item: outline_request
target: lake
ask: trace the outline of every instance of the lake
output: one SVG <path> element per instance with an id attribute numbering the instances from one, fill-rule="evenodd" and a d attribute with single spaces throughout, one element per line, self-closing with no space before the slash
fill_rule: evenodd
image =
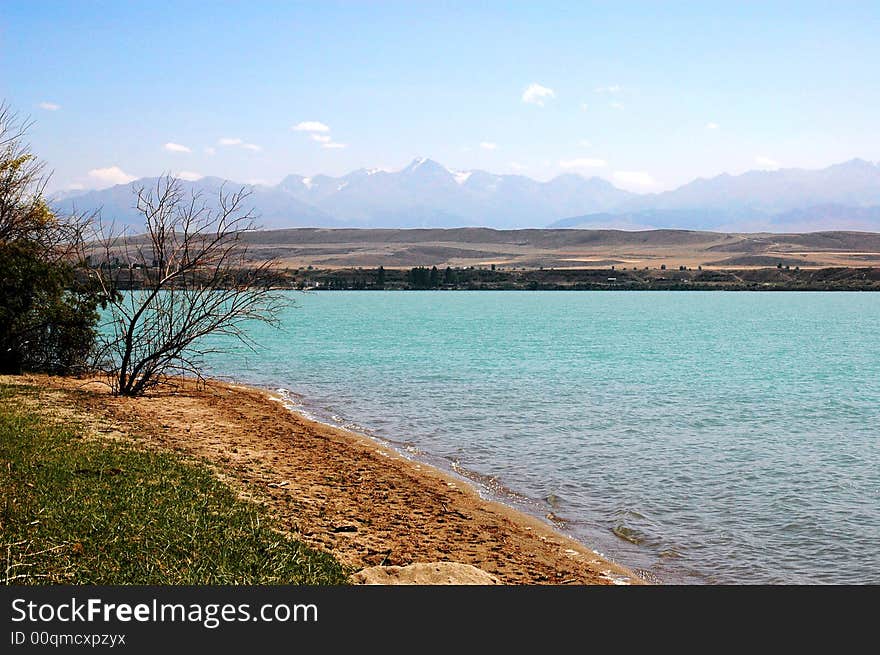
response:
<path id="1" fill-rule="evenodd" d="M 257 324 L 252 334 L 262 348 L 256 353 L 239 346 L 209 361 L 210 374 L 289 392 L 296 408 L 326 422 L 348 427 L 386 441 L 410 456 L 458 473 L 478 485 L 483 494 L 554 522 L 564 532 L 652 580 L 673 583 L 879 583 L 880 574 L 880 294 L 760 292 L 289 292 L 296 304 L 285 312 L 281 331 Z"/>

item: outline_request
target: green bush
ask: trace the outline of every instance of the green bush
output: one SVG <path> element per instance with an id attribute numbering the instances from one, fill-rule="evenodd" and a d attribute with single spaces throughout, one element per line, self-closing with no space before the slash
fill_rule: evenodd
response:
<path id="1" fill-rule="evenodd" d="M 21 240 L 11 243 L 0 243 L 0 373 L 18 373 L 26 370 L 54 373 L 69 373 L 81 370 L 87 366 L 95 341 L 99 296 L 76 282 L 73 267 L 67 263 L 48 260 L 38 243 Z"/>

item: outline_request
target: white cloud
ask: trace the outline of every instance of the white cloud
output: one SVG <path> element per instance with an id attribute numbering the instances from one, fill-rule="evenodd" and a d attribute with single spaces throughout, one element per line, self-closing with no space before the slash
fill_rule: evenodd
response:
<path id="1" fill-rule="evenodd" d="M 580 106 L 582 111 L 586 111 L 589 109 L 589 105 L 586 103 L 582 103 Z"/>
<path id="2" fill-rule="evenodd" d="M 649 188 L 657 186 L 658 182 L 649 173 L 640 171 L 616 171 L 613 175 L 614 181 L 619 183 L 623 186 L 641 188 Z"/>
<path id="3" fill-rule="evenodd" d="M 197 181 L 205 176 L 197 172 L 187 171 L 181 171 L 177 173 L 176 177 L 188 181 Z"/>
<path id="4" fill-rule="evenodd" d="M 57 111 L 61 109 L 61 106 L 55 103 L 43 101 L 45 102 L 39 102 L 38 107 L 48 111 Z"/>
<path id="5" fill-rule="evenodd" d="M 526 170 L 526 166 L 517 162 L 509 162 L 509 167 L 513 170 L 517 171 L 521 171 Z"/>
<path id="6" fill-rule="evenodd" d="M 605 94 L 603 93 L 614 94 L 621 92 L 623 88 L 619 85 L 615 84 L 606 86 L 598 87 L 595 90 L 596 93 Z"/>
<path id="7" fill-rule="evenodd" d="M 311 139 L 321 144 L 322 148 L 333 149 L 341 149 L 347 147 L 347 144 L 335 142 L 329 133 L 331 128 L 325 124 L 318 121 L 303 121 L 292 127 L 291 130 L 309 133 Z"/>
<path id="8" fill-rule="evenodd" d="M 719 129 L 720 125 L 714 122 L 709 122 L 705 125 L 706 129 L 715 130 Z"/>
<path id="9" fill-rule="evenodd" d="M 555 92 L 551 89 L 536 83 L 531 83 L 522 94 L 522 102 L 533 104 L 540 106 L 544 106 L 544 100 L 546 99 L 555 98 Z"/>
<path id="10" fill-rule="evenodd" d="M 213 147 L 206 147 L 205 146 L 204 151 L 207 155 L 211 156 L 215 155 L 216 151 L 217 150 Z"/>
<path id="11" fill-rule="evenodd" d="M 318 121 L 303 121 L 292 127 L 293 131 L 318 132 L 329 132 L 330 130 L 329 126 Z"/>
<path id="12" fill-rule="evenodd" d="M 71 183 L 71 184 L 66 185 L 65 190 L 73 191 L 86 189 L 84 185 L 80 183 Z"/>
<path id="13" fill-rule="evenodd" d="M 589 148 L 592 147 L 592 143 L 588 140 L 587 139 L 583 139 L 578 142 L 578 145 L 585 148 Z"/>
<path id="14" fill-rule="evenodd" d="M 128 183 L 138 178 L 127 173 L 117 166 L 109 166 L 111 167 L 93 169 L 88 172 L 88 176 L 100 187 L 110 186 Z"/>
<path id="15" fill-rule="evenodd" d="M 570 160 L 563 160 L 559 161 L 559 166 L 564 169 L 602 168 L 607 166 L 607 162 L 605 160 L 593 158 L 578 158 Z"/>
<path id="16" fill-rule="evenodd" d="M 261 151 L 262 147 L 258 145 L 246 142 L 239 138 L 233 138 L 225 137 L 219 139 L 218 144 L 224 146 L 235 146 L 254 151 Z M 213 154 L 213 148 L 212 151 L 207 154 Z"/>
<path id="17" fill-rule="evenodd" d="M 164 144 L 163 148 L 167 151 L 173 152 L 184 153 L 190 153 L 191 149 L 188 147 L 180 144 L 169 142 Z"/>
<path id="18" fill-rule="evenodd" d="M 496 143 L 492 142 L 485 142 L 485 141 L 480 143 L 480 148 L 486 150 L 494 150 L 498 147 Z"/>
<path id="19" fill-rule="evenodd" d="M 625 107 L 622 103 L 618 102 L 612 102 L 608 105 L 612 108 L 617 110 L 621 110 Z"/>
<path id="20" fill-rule="evenodd" d="M 780 163 L 768 157 L 759 155 L 755 157 L 755 163 L 761 167 L 767 169 L 775 169 L 780 167 L 782 165 Z"/>

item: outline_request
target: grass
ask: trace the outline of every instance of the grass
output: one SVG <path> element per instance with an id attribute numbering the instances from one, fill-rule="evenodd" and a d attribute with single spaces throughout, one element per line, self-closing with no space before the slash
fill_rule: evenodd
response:
<path id="1" fill-rule="evenodd" d="M 348 572 L 331 556 L 311 549 L 273 529 L 271 520 L 258 505 L 241 499 L 203 465 L 182 461 L 179 456 L 84 437 L 83 428 L 69 419 L 57 425 L 45 420 L 16 400 L 37 390 L 0 384 L 0 584 L 150 584 L 173 585 L 196 584 L 344 584 Z"/>

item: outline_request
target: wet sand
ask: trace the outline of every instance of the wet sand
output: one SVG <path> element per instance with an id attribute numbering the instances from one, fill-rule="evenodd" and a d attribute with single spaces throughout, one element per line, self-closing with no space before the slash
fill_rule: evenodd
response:
<path id="1" fill-rule="evenodd" d="M 475 566 L 506 584 L 641 584 L 633 572 L 607 560 L 543 522 L 507 506 L 482 498 L 470 484 L 426 464 L 415 462 L 365 436 L 316 422 L 285 408 L 280 399 L 263 390 L 213 381 L 199 387 L 190 380 L 140 399 L 113 397 L 105 385 L 87 380 L 38 376 L 3 376 L 0 382 L 40 386 L 38 407 L 48 415 L 69 416 L 85 422 L 96 438 L 134 440 L 145 446 L 171 450 L 206 462 L 242 495 L 265 504 L 278 521 L 279 528 L 314 547 L 329 552 L 355 571 L 376 566 L 404 566 L 416 563 L 455 562 Z"/>

